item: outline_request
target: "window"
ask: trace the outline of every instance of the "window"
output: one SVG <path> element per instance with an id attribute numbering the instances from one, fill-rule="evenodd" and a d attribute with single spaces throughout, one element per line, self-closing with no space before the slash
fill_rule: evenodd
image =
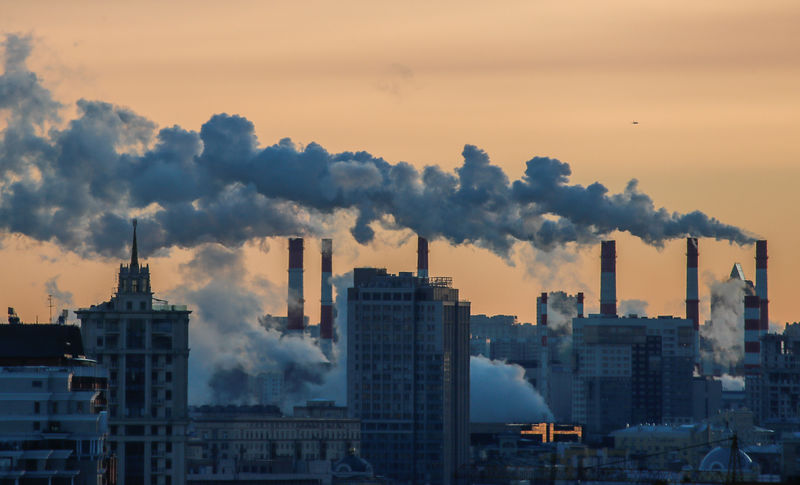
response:
<path id="1" fill-rule="evenodd" d="M 34 402 L 34 413 L 38 414 L 41 412 L 40 409 L 40 402 Z"/>
<path id="2" fill-rule="evenodd" d="M 126 309 L 128 310 L 132 310 L 132 302 L 128 301 L 127 303 L 126 301 Z"/>
<path id="3" fill-rule="evenodd" d="M 43 381 L 32 381 L 32 387 L 37 388 L 42 388 L 43 383 L 41 382 Z"/>
<path id="4" fill-rule="evenodd" d="M 96 342 L 97 347 L 103 347 L 104 343 L 104 340 L 102 336 L 98 336 L 97 339 L 97 344 Z"/>

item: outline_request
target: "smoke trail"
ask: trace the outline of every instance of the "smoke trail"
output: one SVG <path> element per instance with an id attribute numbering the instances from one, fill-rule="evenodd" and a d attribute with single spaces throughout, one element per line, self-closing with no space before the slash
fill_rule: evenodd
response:
<path id="1" fill-rule="evenodd" d="M 489 359 L 482 356 L 470 356 L 470 421 L 475 422 L 535 422 L 553 419 L 553 415 L 541 396 L 524 377 L 525 372 L 523 368 L 518 365 Z M 498 402 L 498 397 L 502 397 L 502 402 Z"/>
<path id="2" fill-rule="evenodd" d="M 519 240 L 545 250 L 570 242 L 592 243 L 614 231 L 626 231 L 653 245 L 689 234 L 746 244 L 754 240 L 748 233 L 698 212 L 680 215 L 659 207 L 631 181 L 621 194 L 611 194 L 598 182 L 587 187 L 569 184 L 570 165 L 551 158 L 531 158 L 521 179 L 513 181 L 480 149 L 466 144 L 462 164 L 453 174 L 431 165 L 419 171 L 405 162 L 391 164 L 366 152 L 330 153 L 314 142 L 300 149 L 289 138 L 260 149 L 252 122 L 240 116 L 217 113 L 196 132 L 175 126 L 157 130 L 154 123 L 128 109 L 98 101 L 78 100 L 78 117 L 60 126 L 59 104 L 25 63 L 31 49 L 31 39 L 10 34 L 5 41 L 5 71 L 0 77 L 0 109 L 8 115 L 0 140 L 0 230 L 21 234 L 80 253 L 123 256 L 126 238 L 120 237 L 133 214 L 139 217 L 142 252 L 177 246 L 192 247 L 211 241 L 233 247 L 255 238 L 320 233 L 326 221 L 346 211 L 356 217 L 351 233 L 360 244 L 372 241 L 376 225 L 409 229 L 431 239 L 442 238 L 453 244 L 476 244 L 505 257 Z"/>

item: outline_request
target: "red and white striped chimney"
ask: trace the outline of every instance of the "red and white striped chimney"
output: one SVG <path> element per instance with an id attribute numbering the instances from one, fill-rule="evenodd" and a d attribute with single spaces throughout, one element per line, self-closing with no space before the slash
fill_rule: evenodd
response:
<path id="1" fill-rule="evenodd" d="M 548 294 L 544 291 L 537 299 L 537 325 L 547 326 L 547 308 Z"/>
<path id="2" fill-rule="evenodd" d="M 583 318 L 584 316 L 584 294 L 583 292 L 579 292 L 578 294 L 577 292 L 577 317 L 579 318 Z"/>
<path id="3" fill-rule="evenodd" d="M 758 375 L 760 368 L 760 342 L 759 338 L 760 330 L 760 298 L 756 295 L 746 295 L 744 298 L 745 350 L 744 359 L 745 375 Z"/>
<path id="4" fill-rule="evenodd" d="M 304 306 L 303 283 L 303 238 L 289 238 L 289 268 L 288 270 L 289 276 L 287 306 L 287 330 L 294 332 L 302 332 L 304 329 Z"/>
<path id="5" fill-rule="evenodd" d="M 760 300 L 760 316 L 759 335 L 762 336 L 767 334 L 769 330 L 769 309 L 767 267 L 767 240 L 760 240 L 756 242 L 756 293 Z"/>
<path id="6" fill-rule="evenodd" d="M 330 359 L 332 353 L 333 331 L 333 307 L 332 284 L 331 280 L 332 274 L 332 239 L 321 239 L 321 286 L 320 329 L 320 346 L 324 354 Z"/>
<path id="7" fill-rule="evenodd" d="M 428 243 L 427 239 L 420 236 L 418 236 L 418 253 L 417 276 L 420 278 L 429 278 L 428 267 Z"/>
<path id="8" fill-rule="evenodd" d="M 602 241 L 601 246 L 601 274 L 600 305 L 600 313 L 605 316 L 617 316 L 616 299 L 616 260 L 615 241 L 611 240 L 609 241 Z"/>

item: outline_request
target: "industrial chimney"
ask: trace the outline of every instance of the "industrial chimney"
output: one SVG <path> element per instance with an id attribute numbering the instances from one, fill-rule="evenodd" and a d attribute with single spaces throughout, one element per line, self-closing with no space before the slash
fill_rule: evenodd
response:
<path id="1" fill-rule="evenodd" d="M 577 292 L 577 317 L 579 318 L 583 318 L 584 316 L 584 294 L 583 292 L 579 292 L 578 294 Z"/>
<path id="2" fill-rule="evenodd" d="M 759 336 L 767 335 L 769 328 L 769 313 L 767 265 L 767 240 L 760 240 L 756 242 L 756 293 L 760 300 L 760 313 Z"/>
<path id="3" fill-rule="evenodd" d="M 746 295 L 744 299 L 745 350 L 744 359 L 745 375 L 758 375 L 760 366 L 760 343 L 759 339 L 760 327 L 760 298 L 756 295 Z"/>
<path id="4" fill-rule="evenodd" d="M 615 241 L 611 240 L 609 241 L 602 241 L 601 246 L 601 278 L 600 301 L 600 313 L 605 316 L 617 316 L 616 301 L 616 267 L 615 262 L 616 258 Z"/>
<path id="5" fill-rule="evenodd" d="M 304 329 L 304 308 L 303 285 L 303 238 L 289 238 L 289 276 L 287 308 L 287 329 L 292 332 L 302 332 Z"/>
<path id="6" fill-rule="evenodd" d="M 333 330 L 333 309 L 332 286 L 331 278 L 332 276 L 332 239 L 321 239 L 321 256 L 322 260 L 321 269 L 321 286 L 320 329 L 320 347 L 326 357 L 330 360 L 332 356 Z"/>
<path id="7" fill-rule="evenodd" d="M 699 349 L 699 302 L 698 279 L 698 273 L 699 247 L 697 238 L 688 237 L 686 241 L 687 245 L 686 262 L 686 319 L 693 321 L 694 337 L 694 353 L 695 365 L 699 366 L 700 362 Z"/>
<path id="8" fill-rule="evenodd" d="M 428 269 L 428 243 L 427 239 L 420 236 L 418 236 L 418 263 L 417 267 L 418 269 L 417 276 L 420 278 L 429 278 Z"/>
<path id="9" fill-rule="evenodd" d="M 547 326 L 547 305 L 548 295 L 546 292 L 542 292 L 540 297 L 537 298 L 537 325 Z"/>

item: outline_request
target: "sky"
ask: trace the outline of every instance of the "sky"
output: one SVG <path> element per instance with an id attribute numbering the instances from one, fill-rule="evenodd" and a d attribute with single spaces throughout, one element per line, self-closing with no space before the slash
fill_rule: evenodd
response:
<path id="1" fill-rule="evenodd" d="M 175 127 L 197 133 L 216 114 L 238 115 L 251 121 L 258 148 L 270 147 L 289 136 L 299 152 L 316 142 L 330 154 L 365 151 L 393 166 L 403 162 L 421 172 L 428 165 L 452 175 L 462 164 L 465 144 L 482 149 L 512 182 L 523 178 L 528 160 L 546 156 L 570 164 L 569 185 L 603 184 L 611 194 L 623 193 L 632 178 L 657 207 L 682 214 L 698 211 L 770 243 L 770 317 L 777 326 L 797 319 L 792 297 L 800 263 L 794 253 L 800 245 L 800 196 L 795 186 L 800 178 L 800 30 L 800 5 L 793 1 L 509 2 L 230 2 L 4 2 L 0 19 L 0 33 L 30 36 L 32 49 L 26 64 L 61 106 L 61 129 L 82 112 L 77 100 L 102 101 L 137 114 L 157 129 Z M 535 321 L 535 295 L 545 290 L 586 291 L 588 312 L 599 308 L 599 246 L 596 242 L 556 244 L 544 250 L 519 241 L 502 254 L 484 241 L 455 243 L 435 236 L 431 244 L 431 274 L 451 276 L 476 313 L 519 315 L 520 321 Z M 104 236 L 117 242 L 104 251 L 89 251 L 79 238 L 66 241 L 21 234 L 2 223 L 0 305 L 15 307 L 25 322 L 49 319 L 48 294 L 54 295 L 55 309 L 85 307 L 110 297 L 130 228 L 110 225 Z M 328 217 L 312 218 L 316 230 L 306 238 L 306 310 L 312 322 L 319 320 L 319 237 L 334 237 L 334 273 L 344 273 L 356 266 L 381 266 L 393 272 L 413 270 L 416 263 L 414 231 L 374 222 L 375 237 L 367 244 L 356 243 L 350 233 L 356 214 L 342 209 Z M 683 314 L 685 293 L 685 234 L 651 244 L 622 230 L 601 235 L 617 241 L 618 300 L 646 300 L 648 315 Z M 267 237 L 216 237 L 244 258 L 242 279 L 262 300 L 262 312 L 285 313 L 287 235 Z M 216 241 L 210 236 L 188 243 L 184 240 L 140 255 L 150 264 L 156 296 L 176 300 L 197 277 L 191 265 L 199 247 Z M 727 276 L 733 262 L 741 262 L 749 279 L 754 277 L 754 247 L 706 238 L 700 239 L 701 316 L 708 317 L 708 283 Z M 80 176 L 67 167 L 55 197 L 81 199 Z M 152 137 L 133 149 L 146 152 L 155 146 Z M 119 217 L 147 216 L 152 206 Z M 0 127 L 9 123 L 8 112 L 0 109 Z M 465 220 L 454 217 L 448 224 L 457 229 Z M 140 224 L 141 238 L 150 238 L 145 223 Z"/>

